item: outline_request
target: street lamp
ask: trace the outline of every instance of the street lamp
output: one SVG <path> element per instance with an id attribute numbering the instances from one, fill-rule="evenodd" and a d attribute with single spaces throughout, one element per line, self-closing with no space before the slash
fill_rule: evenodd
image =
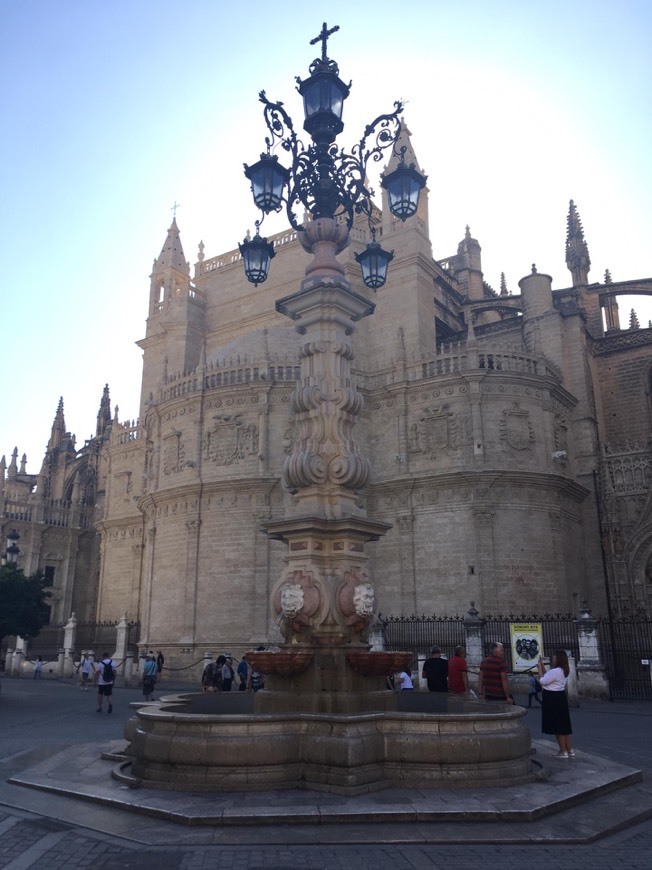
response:
<path id="1" fill-rule="evenodd" d="M 17 541 L 20 539 L 20 535 L 16 529 L 12 529 L 7 536 L 6 563 L 16 565 L 18 556 L 20 550 L 17 545 Z"/>
<path id="2" fill-rule="evenodd" d="M 294 210 L 301 203 L 314 221 L 324 218 L 345 222 L 348 234 L 356 214 L 366 214 L 373 239 L 356 259 L 361 264 L 364 284 L 375 290 L 385 283 L 388 265 L 394 254 L 384 251 L 377 241 L 371 223 L 373 191 L 367 186 L 367 165 L 380 160 L 384 149 L 396 146 L 402 131 L 400 117 L 404 105 L 397 101 L 393 112 L 379 116 L 365 128 L 362 140 L 348 152 L 334 144 L 344 125 L 342 121 L 343 107 L 351 88 L 339 78 L 339 69 L 335 61 L 327 57 L 327 40 L 339 27 L 328 28 L 324 22 L 321 32 L 310 44 L 322 43 L 321 57 L 314 60 L 309 68 L 310 76 L 302 81 L 297 78 L 297 88 L 304 101 L 304 128 L 313 141 L 305 147 L 298 137 L 292 121 L 281 102 L 271 103 L 262 90 L 259 95 L 270 136 L 265 139 L 267 150 L 253 166 L 245 165 L 245 175 L 250 182 L 255 205 L 265 214 L 282 210 L 284 202 L 290 224 L 299 233 L 306 232 Z M 398 166 L 381 183 L 387 191 L 389 207 L 393 215 L 402 221 L 416 214 L 420 190 L 425 186 L 426 178 L 412 164 L 406 165 L 404 147 L 395 153 L 399 160 Z M 257 221 L 254 239 L 246 238 L 240 247 L 248 280 L 257 285 L 265 280 L 273 252 L 271 244 L 259 234 Z M 290 156 L 291 166 L 285 168 L 271 152 L 278 144 Z"/>

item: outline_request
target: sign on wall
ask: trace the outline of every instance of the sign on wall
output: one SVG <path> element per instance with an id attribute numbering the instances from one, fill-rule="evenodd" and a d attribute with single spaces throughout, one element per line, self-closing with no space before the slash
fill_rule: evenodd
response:
<path id="1" fill-rule="evenodd" d="M 536 666 L 539 655 L 544 656 L 543 646 L 542 629 L 541 623 L 516 623 L 510 625 L 510 631 L 513 667 L 514 672 L 529 671 Z"/>

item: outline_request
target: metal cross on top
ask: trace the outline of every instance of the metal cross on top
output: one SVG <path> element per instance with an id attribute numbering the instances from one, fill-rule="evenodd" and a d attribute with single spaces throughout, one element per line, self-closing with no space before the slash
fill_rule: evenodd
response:
<path id="1" fill-rule="evenodd" d="M 173 216 L 176 220 L 176 209 L 181 205 L 175 201 L 172 207 L 171 206 L 171 210 L 173 210 Z"/>
<path id="2" fill-rule="evenodd" d="M 309 42 L 312 46 L 320 41 L 322 42 L 322 60 L 327 61 L 327 41 L 330 35 L 336 32 L 340 29 L 339 24 L 330 29 L 326 28 L 328 23 L 324 22 L 322 28 L 321 33 Z"/>

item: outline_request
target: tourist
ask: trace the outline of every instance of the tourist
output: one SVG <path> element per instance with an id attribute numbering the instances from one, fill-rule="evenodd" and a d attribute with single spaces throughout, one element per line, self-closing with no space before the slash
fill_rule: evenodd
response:
<path id="1" fill-rule="evenodd" d="M 237 667 L 237 673 L 239 680 L 239 685 L 238 687 L 239 691 L 244 691 L 247 689 L 249 682 L 249 667 L 246 652 L 243 656 Z"/>
<path id="2" fill-rule="evenodd" d="M 542 734 L 554 734 L 558 744 L 559 750 L 556 754 L 556 758 L 565 759 L 575 757 L 575 753 L 571 746 L 571 739 L 572 731 L 566 687 L 570 670 L 567 654 L 564 650 L 557 650 L 552 654 L 550 670 L 546 671 L 540 655 L 538 661 L 539 681 L 542 687 Z"/>
<path id="3" fill-rule="evenodd" d="M 532 704 L 532 700 L 536 700 L 541 706 L 542 702 L 539 696 L 541 692 L 541 686 L 537 678 L 531 673 L 528 680 L 528 702 L 527 707 L 531 708 Z"/>
<path id="4" fill-rule="evenodd" d="M 85 652 L 83 652 L 81 661 L 77 668 L 77 673 L 81 673 L 81 677 L 78 685 L 81 690 L 87 691 L 91 673 L 94 672 L 95 669 L 92 657 Z"/>
<path id="5" fill-rule="evenodd" d="M 34 665 L 34 679 L 41 679 L 42 677 L 43 661 L 42 656 L 39 655 Z"/>
<path id="6" fill-rule="evenodd" d="M 422 671 L 422 678 L 427 680 L 428 690 L 432 692 L 448 692 L 448 678 L 449 664 L 447 660 L 441 657 L 441 648 L 436 645 L 432 647 L 430 656 L 424 663 Z"/>
<path id="7" fill-rule="evenodd" d="M 498 641 L 491 645 L 490 655 L 481 662 L 478 686 L 478 696 L 488 701 L 504 702 L 513 704 L 514 700 L 509 691 L 508 679 L 504 645 Z"/>
<path id="8" fill-rule="evenodd" d="M 462 645 L 455 646 L 454 655 L 448 663 L 448 677 L 449 691 L 454 694 L 461 695 L 466 695 L 470 694 L 468 679 L 468 673 L 466 661 L 466 648 Z"/>
<path id="9" fill-rule="evenodd" d="M 108 653 L 104 652 L 97 668 L 98 702 L 96 712 L 102 712 L 104 696 L 106 697 L 108 705 L 107 713 L 112 713 L 112 693 L 115 676 L 116 667 Z"/>
<path id="10" fill-rule="evenodd" d="M 148 702 L 152 700 L 151 696 L 152 696 L 156 682 L 158 673 L 157 662 L 154 657 L 154 653 L 149 653 L 146 660 L 143 670 L 142 682 L 144 699 Z"/>
<path id="11" fill-rule="evenodd" d="M 164 665 L 165 660 L 164 656 L 161 650 L 158 650 L 156 658 L 157 674 L 159 679 Z"/>
<path id="12" fill-rule="evenodd" d="M 202 690 L 205 692 L 215 692 L 220 691 L 222 682 L 222 667 L 226 660 L 225 655 L 219 655 L 215 663 L 209 662 L 204 669 L 202 676 Z"/>
<path id="13" fill-rule="evenodd" d="M 399 673 L 397 678 L 399 686 L 400 691 L 412 691 L 414 688 L 412 679 L 410 673 L 403 671 Z"/>
<path id="14" fill-rule="evenodd" d="M 221 671 L 221 684 L 220 691 L 225 692 L 230 692 L 232 689 L 232 685 L 235 674 L 232 665 L 233 661 L 232 657 L 227 656 L 224 661 Z"/>

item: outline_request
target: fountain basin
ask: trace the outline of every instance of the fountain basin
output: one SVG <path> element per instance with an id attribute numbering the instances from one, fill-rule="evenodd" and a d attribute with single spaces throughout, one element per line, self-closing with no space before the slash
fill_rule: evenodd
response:
<path id="1" fill-rule="evenodd" d="M 312 663 L 314 656 L 311 651 L 249 651 L 247 655 L 248 661 L 253 670 L 269 675 L 275 674 L 286 677 L 290 677 L 303 673 Z"/>
<path id="2" fill-rule="evenodd" d="M 267 692 L 214 695 L 175 695 L 136 709 L 137 725 L 128 727 L 132 760 L 130 771 L 123 766 L 113 776 L 129 784 L 184 791 L 251 791 L 273 788 L 306 788 L 352 795 L 388 787 L 479 786 L 512 785 L 532 780 L 538 776 L 530 758 L 530 734 L 523 722 L 524 709 L 510 705 L 490 705 L 427 693 L 385 693 L 388 709 L 357 712 L 353 714 L 296 712 L 292 709 L 293 697 L 286 697 L 288 709 L 278 712 L 284 698 L 275 698 L 274 713 L 258 713 Z"/>
<path id="3" fill-rule="evenodd" d="M 346 653 L 346 659 L 353 670 L 357 673 L 364 676 L 388 676 L 406 669 L 411 665 L 414 655 L 410 652 L 376 651 L 356 651 Z"/>

